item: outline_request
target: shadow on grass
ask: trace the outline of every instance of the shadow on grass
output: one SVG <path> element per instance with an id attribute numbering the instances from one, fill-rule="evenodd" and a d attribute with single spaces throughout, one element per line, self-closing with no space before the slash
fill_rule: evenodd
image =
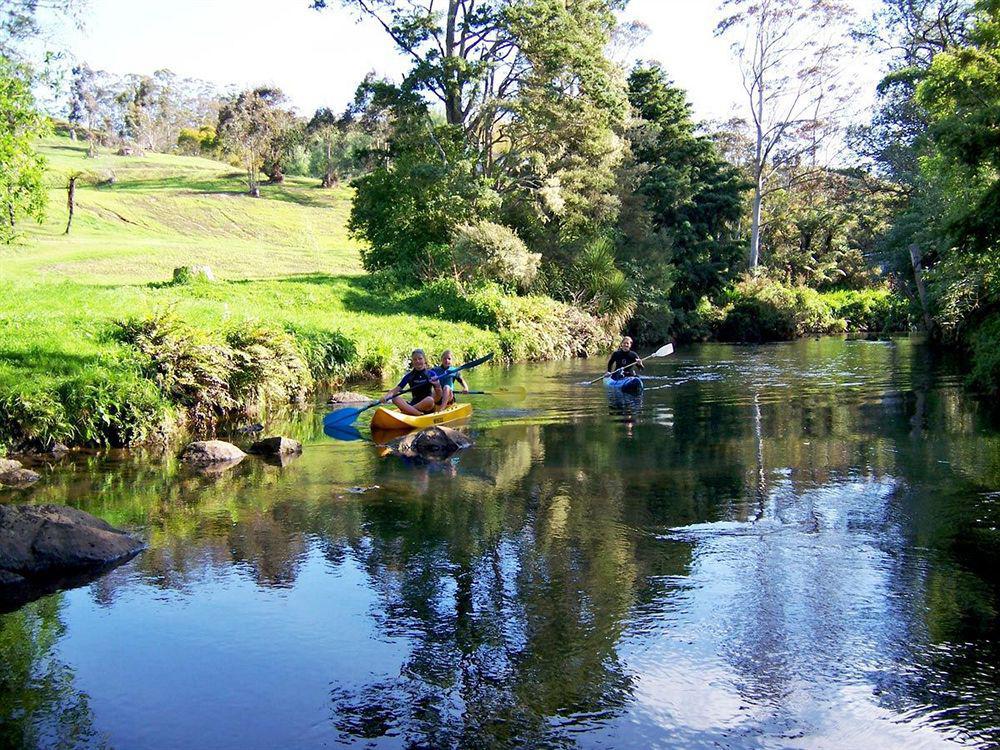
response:
<path id="1" fill-rule="evenodd" d="M 0 349 L 0 360 L 16 369 L 34 373 L 44 373 L 48 375 L 61 376 L 75 375 L 89 366 L 104 364 L 103 358 L 98 355 L 87 355 L 73 354 L 61 351 L 33 347 L 27 350 L 10 352 Z"/>
<path id="2" fill-rule="evenodd" d="M 188 178 L 180 176 L 139 179 L 129 179 L 101 189 L 117 192 L 150 192 L 170 190 L 193 195 L 216 195 L 265 201 L 272 200 L 307 207 L 330 208 L 334 202 L 334 198 L 329 191 L 316 190 L 316 195 L 308 194 L 312 187 L 262 184 L 261 189 L 261 199 L 253 199 L 247 193 L 245 185 L 240 182 L 240 177 L 226 176 L 195 178 Z"/>
<path id="3" fill-rule="evenodd" d="M 348 312 L 365 313 L 375 315 L 409 315 L 435 319 L 452 323 L 467 323 L 480 326 L 487 325 L 480 313 L 466 298 L 451 294 L 432 293 L 420 288 L 401 287 L 395 290 L 387 291 L 379 288 L 370 275 L 338 275 L 318 273 L 282 276 L 272 280 L 279 283 L 313 284 L 337 290 L 342 296 L 343 309 Z"/>

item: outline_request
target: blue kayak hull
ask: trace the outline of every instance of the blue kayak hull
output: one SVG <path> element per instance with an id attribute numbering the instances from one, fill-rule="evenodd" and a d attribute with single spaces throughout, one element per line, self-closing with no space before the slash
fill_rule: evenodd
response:
<path id="1" fill-rule="evenodd" d="M 605 376 L 604 381 L 605 386 L 611 389 L 625 393 L 640 393 L 643 389 L 643 381 L 638 377 L 628 377 L 615 380 Z"/>

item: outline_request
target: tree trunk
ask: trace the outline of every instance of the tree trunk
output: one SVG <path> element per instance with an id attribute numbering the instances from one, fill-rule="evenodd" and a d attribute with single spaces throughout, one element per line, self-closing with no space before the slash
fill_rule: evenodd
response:
<path id="1" fill-rule="evenodd" d="M 925 330 L 929 332 L 933 329 L 933 321 L 929 311 L 926 295 L 926 291 L 922 274 L 922 261 L 918 245 L 914 244 L 909 245 L 909 251 L 914 274 L 914 278 L 919 300 L 922 310 Z"/>
<path id="2" fill-rule="evenodd" d="M 762 182 L 759 176 L 755 184 L 752 212 L 752 218 L 750 244 L 748 263 L 749 270 L 754 271 L 758 267 L 759 261 L 760 239 L 760 231 L 763 187 Z"/>
<path id="3" fill-rule="evenodd" d="M 76 174 L 69 178 L 67 191 L 68 221 L 64 234 L 68 235 L 70 233 L 71 225 L 73 220 L 75 204 L 75 185 L 77 178 Z"/>
<path id="4" fill-rule="evenodd" d="M 322 180 L 321 187 L 328 189 L 334 187 L 337 183 L 337 182 L 332 171 L 327 171 L 324 175 Z"/>
<path id="5" fill-rule="evenodd" d="M 71 127 L 69 133 L 71 141 L 75 142 L 77 139 L 76 129 L 75 127 Z"/>
<path id="6" fill-rule="evenodd" d="M 459 73 L 457 66 L 453 66 L 445 82 L 446 100 L 445 105 L 447 122 L 451 125 L 463 125 L 462 100 L 461 86 L 458 80 Z M 445 45 L 445 56 L 454 57 L 456 53 L 456 31 L 459 0 L 449 0 L 447 15 Z"/>

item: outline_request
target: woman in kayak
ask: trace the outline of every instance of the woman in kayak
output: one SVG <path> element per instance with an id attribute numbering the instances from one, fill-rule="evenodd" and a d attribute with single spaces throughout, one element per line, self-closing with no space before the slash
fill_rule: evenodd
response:
<path id="1" fill-rule="evenodd" d="M 437 378 L 437 383 L 442 391 L 435 410 L 439 412 L 454 403 L 454 384 L 458 383 L 462 386 L 463 392 L 468 392 L 468 386 L 460 373 L 451 373 L 448 369 L 452 367 L 453 357 L 451 350 L 446 350 L 442 353 L 440 366 L 433 369 L 433 376 Z"/>
<path id="2" fill-rule="evenodd" d="M 644 369 L 641 359 L 631 348 L 633 340 L 627 336 L 621 340 L 620 348 L 611 355 L 607 366 L 608 370 L 604 375 L 615 380 L 637 376 L 636 369 Z"/>
<path id="3" fill-rule="evenodd" d="M 435 410 L 435 402 L 440 397 L 441 389 L 432 371 L 427 368 L 426 356 L 422 349 L 415 349 L 411 355 L 410 369 L 399 382 L 386 396 L 380 400 L 384 403 L 390 401 L 403 413 L 414 416 L 430 413 Z M 410 399 L 408 403 L 400 394 L 402 390 L 410 388 Z"/>

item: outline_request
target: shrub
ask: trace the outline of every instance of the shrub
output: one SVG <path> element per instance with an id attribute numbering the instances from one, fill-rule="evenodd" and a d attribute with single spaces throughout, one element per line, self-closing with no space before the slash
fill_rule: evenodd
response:
<path id="1" fill-rule="evenodd" d="M 154 381 L 169 400 L 186 408 L 197 424 L 211 423 L 215 418 L 233 410 L 237 406 L 231 394 L 228 381 L 233 367 L 232 354 L 228 349 L 203 341 L 176 317 L 169 313 L 158 313 L 143 319 L 131 319 L 117 323 L 112 335 L 120 342 L 135 348 L 141 356 L 140 365 L 142 374 Z"/>
<path id="2" fill-rule="evenodd" d="M 828 302 L 835 317 L 844 319 L 847 331 L 858 332 L 897 332 L 910 330 L 910 302 L 886 287 L 872 289 L 854 290 L 840 290 L 823 294 L 824 299 Z"/>
<path id="3" fill-rule="evenodd" d="M 294 339 L 288 334 L 253 325 L 246 325 L 229 332 L 227 342 L 232 349 L 232 368 L 229 379 L 229 389 L 232 396 L 245 412 L 264 407 L 272 403 L 298 403 L 304 400 L 313 383 L 309 368 Z"/>
<path id="4" fill-rule="evenodd" d="M 968 377 L 970 385 L 980 390 L 990 393 L 1000 393 L 1000 313 L 993 313 L 981 324 L 973 330 L 969 337 L 972 359 L 972 370 Z"/>
<path id="5" fill-rule="evenodd" d="M 70 439 L 73 431 L 63 405 L 44 383 L 40 386 L 18 382 L 5 384 L 0 392 L 0 454 L 6 450 L 20 450 L 32 446 L 44 447 Z"/>
<path id="6" fill-rule="evenodd" d="M 325 381 L 341 381 L 350 375 L 352 365 L 357 359 L 356 343 L 341 333 L 294 327 L 289 327 L 288 331 L 296 340 L 314 379 Z"/>
<path id="7" fill-rule="evenodd" d="M 598 238 L 584 247 L 575 260 L 569 274 L 570 293 L 574 301 L 591 314 L 604 320 L 609 329 L 620 330 L 635 312 L 636 301 L 628 280 L 625 275 L 616 265 L 613 243 L 608 238 Z"/>
<path id="8" fill-rule="evenodd" d="M 156 384 L 165 397 L 186 409 L 191 419 L 199 426 L 212 425 L 217 419 L 252 412 L 273 402 L 284 403 L 301 401 L 314 383 L 307 359 L 289 333 L 248 325 L 232 330 L 226 336 L 225 344 L 204 340 L 171 313 L 119 322 L 113 336 L 118 340 L 133 347 L 138 353 L 140 372 Z"/>
<path id="9" fill-rule="evenodd" d="M 498 282 L 511 289 L 526 290 L 536 278 L 541 260 L 541 254 L 531 252 L 514 230 L 502 225 L 487 221 L 482 221 L 475 224 L 464 224 L 457 227 L 452 237 L 451 249 L 457 270 L 464 278 Z"/>
<path id="10" fill-rule="evenodd" d="M 170 431 L 173 412 L 154 382 L 130 373 L 112 373 L 102 369 L 92 369 L 61 385 L 59 393 L 67 414 L 72 415 L 74 443 L 99 447 L 130 447 L 157 439 L 163 440 Z"/>
<path id="11" fill-rule="evenodd" d="M 845 321 L 834 316 L 830 306 L 819 292 L 806 287 L 790 287 L 762 276 L 748 276 L 738 284 L 730 294 L 730 300 L 716 329 L 717 336 L 722 340 L 755 343 L 793 339 L 800 336 L 839 333 L 845 332 Z"/>

